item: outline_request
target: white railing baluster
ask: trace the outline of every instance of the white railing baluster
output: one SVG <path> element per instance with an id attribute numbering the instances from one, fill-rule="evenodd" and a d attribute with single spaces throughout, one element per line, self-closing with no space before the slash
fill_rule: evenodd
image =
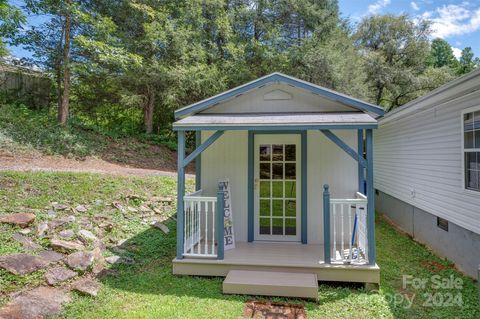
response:
<path id="1" fill-rule="evenodd" d="M 214 223 L 215 221 L 216 201 L 211 201 L 212 207 L 212 232 L 211 243 L 212 251 L 211 253 L 212 255 L 215 254 L 215 227 Z"/>
<path id="2" fill-rule="evenodd" d="M 341 251 L 340 256 L 342 260 L 344 257 L 344 221 L 344 203 L 340 204 L 341 210 Z"/>
<path id="3" fill-rule="evenodd" d="M 350 205 L 347 204 L 348 213 L 349 229 L 348 236 L 347 241 L 348 239 L 349 247 L 348 260 L 351 261 L 352 251 L 352 234 L 353 236 L 352 222 L 351 209 Z"/>
<path id="4" fill-rule="evenodd" d="M 205 227 L 204 242 L 204 246 L 205 254 L 208 254 L 208 242 L 207 244 L 208 238 L 208 202 L 206 202 L 204 203 L 205 211 Z"/>
<path id="5" fill-rule="evenodd" d="M 336 240 L 337 242 L 336 235 L 336 204 L 332 204 L 332 212 L 333 230 L 333 260 L 336 260 Z"/>

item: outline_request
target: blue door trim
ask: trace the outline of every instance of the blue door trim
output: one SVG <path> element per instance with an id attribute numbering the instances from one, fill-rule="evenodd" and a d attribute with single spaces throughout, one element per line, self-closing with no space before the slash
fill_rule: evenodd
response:
<path id="1" fill-rule="evenodd" d="M 307 244 L 308 240 L 307 235 L 308 230 L 307 225 L 308 220 L 307 213 L 308 198 L 307 179 L 307 131 L 265 131 L 259 132 L 249 131 L 248 134 L 248 207 L 248 241 L 253 243 L 254 239 L 254 163 L 254 139 L 256 134 L 288 134 L 301 135 L 301 238 L 302 244 Z"/>

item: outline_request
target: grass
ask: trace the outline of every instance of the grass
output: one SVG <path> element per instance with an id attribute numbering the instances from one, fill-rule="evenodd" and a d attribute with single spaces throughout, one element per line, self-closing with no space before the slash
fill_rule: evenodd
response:
<path id="1" fill-rule="evenodd" d="M 97 299 L 74 294 L 74 301 L 66 307 L 63 318 L 241 318 L 244 302 L 253 296 L 222 295 L 221 290 L 222 278 L 173 276 L 171 262 L 175 252 L 175 223 L 171 218 L 166 223 L 172 231 L 167 235 L 142 223 L 136 218 L 126 219 L 120 215 L 113 216 L 117 230 L 113 230 L 112 238 L 128 238 L 126 245 L 136 262 L 133 266 L 115 266 L 116 275 L 101 278 L 102 288 Z M 452 264 L 436 256 L 406 236 L 399 233 L 379 217 L 376 230 L 378 263 L 381 268 L 381 284 L 378 294 L 347 285 L 320 285 L 320 301 L 316 303 L 296 299 L 274 298 L 272 300 L 304 304 L 310 318 L 480 318 L 480 307 L 475 282 L 456 271 Z M 3 211 L 20 211 L 28 208 L 38 210 L 39 218 L 43 218 L 47 206 L 53 201 L 63 202 L 72 205 L 98 203 L 100 199 L 103 204 L 96 206 L 91 213 L 104 212 L 113 200 L 124 200 L 127 195 L 136 194 L 144 196 L 175 195 L 175 182 L 171 178 L 150 177 L 134 178 L 101 176 L 85 174 L 47 173 L 5 173 L 0 173 L 0 206 Z M 462 289 L 433 289 L 430 284 L 426 288 L 415 289 L 411 286 L 402 289 L 402 279 L 404 275 L 429 279 L 436 275 L 446 280 L 452 276 L 462 281 Z M 0 291 L 19 289 L 28 285 L 35 285 L 42 275 L 37 275 L 23 279 L 0 272 Z M 436 306 L 430 307 L 424 305 L 429 293 L 461 295 L 462 304 L 445 307 Z M 8 239 L 15 230 L 11 227 L 3 225 L 0 231 L 0 254 L 22 251 L 20 247 Z M 411 307 L 399 298 L 406 295 L 414 300 Z M 170 217 L 174 215 L 174 205 L 165 213 Z"/>
<path id="2" fill-rule="evenodd" d="M 55 113 L 48 110 L 33 110 L 22 104 L 0 104 L 0 149 L 16 154 L 28 153 L 34 151 L 48 155 L 61 155 L 69 158 L 82 159 L 88 156 L 103 157 L 112 153 L 112 148 L 116 151 L 117 161 L 121 162 L 122 158 L 129 155 L 126 150 L 133 152 L 137 156 L 152 156 L 152 146 L 164 146 L 172 151 L 176 150 L 176 141 L 173 135 L 165 131 L 160 135 L 151 134 L 147 135 L 138 133 L 134 135 L 120 134 L 106 131 L 92 124 L 86 124 L 78 118 L 72 118 L 65 128 L 57 123 Z"/>

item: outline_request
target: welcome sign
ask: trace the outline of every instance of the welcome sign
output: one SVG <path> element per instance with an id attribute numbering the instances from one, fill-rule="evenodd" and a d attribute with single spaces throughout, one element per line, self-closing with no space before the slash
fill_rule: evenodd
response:
<path id="1" fill-rule="evenodd" d="M 229 179 L 225 179 L 220 181 L 218 185 L 220 191 L 223 191 L 224 205 L 224 249 L 226 250 L 235 248 L 235 244 L 233 224 L 231 202 L 231 194 L 230 183 Z"/>

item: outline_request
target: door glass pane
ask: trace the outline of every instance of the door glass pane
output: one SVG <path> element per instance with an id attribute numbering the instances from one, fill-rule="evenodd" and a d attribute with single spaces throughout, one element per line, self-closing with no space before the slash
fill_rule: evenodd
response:
<path id="1" fill-rule="evenodd" d="M 467 148 L 473 148 L 474 143 L 473 122 L 473 113 L 466 113 L 468 114 L 464 114 L 464 147 Z"/>
<path id="2" fill-rule="evenodd" d="M 285 219 L 285 235 L 296 235 L 296 219 L 294 218 L 289 218 Z"/>
<path id="3" fill-rule="evenodd" d="M 283 200 L 272 200 L 272 216 L 283 216 Z"/>
<path id="4" fill-rule="evenodd" d="M 296 182 L 294 181 L 286 181 L 285 184 L 285 198 L 296 198 Z"/>
<path id="5" fill-rule="evenodd" d="M 260 184 L 260 197 L 265 198 L 270 198 L 270 182 L 268 181 L 261 181 Z"/>
<path id="6" fill-rule="evenodd" d="M 285 161 L 295 161 L 296 159 L 296 145 L 294 144 L 288 144 L 290 145 L 285 145 Z"/>
<path id="7" fill-rule="evenodd" d="M 286 163 L 285 166 L 285 179 L 296 179 L 296 163 Z"/>
<path id="8" fill-rule="evenodd" d="M 273 181 L 272 184 L 272 198 L 283 198 L 283 182 L 281 181 Z"/>
<path id="9" fill-rule="evenodd" d="M 296 216 L 296 201 L 294 200 L 286 200 L 285 211 L 285 216 L 289 216 L 294 217 Z"/>
<path id="10" fill-rule="evenodd" d="M 260 216 L 270 216 L 270 200 L 262 200 L 264 199 L 260 200 Z"/>
<path id="11" fill-rule="evenodd" d="M 275 235 L 283 235 L 283 223 L 284 219 L 282 218 L 273 218 L 272 223 L 272 234 Z"/>
<path id="12" fill-rule="evenodd" d="M 272 178 L 275 179 L 283 179 L 283 163 L 272 163 L 272 168 L 273 174 Z"/>
<path id="13" fill-rule="evenodd" d="M 272 157 L 272 161 L 283 161 L 283 145 L 281 144 L 274 144 L 273 146 L 272 144 L 273 153 Z"/>
<path id="14" fill-rule="evenodd" d="M 260 218 L 260 234 L 263 235 L 270 235 L 270 218 Z"/>
<path id="15" fill-rule="evenodd" d="M 270 163 L 261 163 L 260 166 L 260 179 L 269 179 L 271 178 L 271 174 L 270 169 L 271 171 L 271 167 Z"/>
<path id="16" fill-rule="evenodd" d="M 270 151 L 270 145 L 261 145 L 260 148 L 260 161 L 270 161 L 270 156 L 271 152 Z"/>

